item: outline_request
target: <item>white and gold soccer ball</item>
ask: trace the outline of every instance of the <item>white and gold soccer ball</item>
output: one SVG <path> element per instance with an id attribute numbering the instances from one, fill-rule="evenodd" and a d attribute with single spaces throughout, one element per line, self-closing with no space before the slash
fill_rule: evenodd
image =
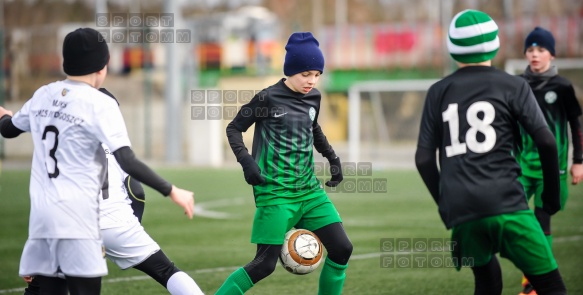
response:
<path id="1" fill-rule="evenodd" d="M 288 271 L 293 274 L 302 275 L 310 273 L 318 267 L 322 260 L 323 247 L 321 242 L 315 234 L 308 230 L 302 229 L 292 229 L 286 233 L 285 240 L 280 255 L 279 260 L 282 266 Z"/>

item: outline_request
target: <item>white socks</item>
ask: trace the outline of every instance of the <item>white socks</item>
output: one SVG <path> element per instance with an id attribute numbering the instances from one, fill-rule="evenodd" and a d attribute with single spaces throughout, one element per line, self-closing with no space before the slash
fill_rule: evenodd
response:
<path id="1" fill-rule="evenodd" d="M 172 275 L 169 279 L 167 283 L 167 289 L 171 295 L 205 295 L 200 288 L 190 276 L 184 272 L 180 271 Z"/>

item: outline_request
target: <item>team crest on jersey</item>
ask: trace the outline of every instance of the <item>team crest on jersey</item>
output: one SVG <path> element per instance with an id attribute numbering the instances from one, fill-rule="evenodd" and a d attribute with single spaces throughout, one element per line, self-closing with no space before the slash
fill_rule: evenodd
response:
<path id="1" fill-rule="evenodd" d="M 545 95 L 544 100 L 549 104 L 553 104 L 557 99 L 557 94 L 553 91 L 548 91 Z"/>
<path id="2" fill-rule="evenodd" d="M 66 96 L 69 91 L 69 89 L 65 88 L 63 88 L 62 93 L 61 91 L 62 96 Z"/>
<path id="3" fill-rule="evenodd" d="M 314 107 L 310 107 L 309 112 L 309 116 L 312 121 L 316 120 L 315 119 L 316 113 L 316 111 Z"/>

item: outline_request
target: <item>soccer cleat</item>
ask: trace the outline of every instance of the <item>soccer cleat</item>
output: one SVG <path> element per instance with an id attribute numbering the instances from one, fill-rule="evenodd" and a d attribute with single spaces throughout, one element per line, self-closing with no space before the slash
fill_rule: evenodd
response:
<path id="1" fill-rule="evenodd" d="M 524 283 L 523 284 L 523 291 L 518 295 L 537 295 L 537 294 L 532 285 L 527 281 Z"/>

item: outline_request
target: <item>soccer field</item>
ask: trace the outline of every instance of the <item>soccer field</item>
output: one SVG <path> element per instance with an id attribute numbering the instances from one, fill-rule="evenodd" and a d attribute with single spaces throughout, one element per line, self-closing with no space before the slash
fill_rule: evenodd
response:
<path id="1" fill-rule="evenodd" d="M 329 194 L 341 215 L 348 235 L 355 247 L 347 272 L 344 294 L 471 294 L 473 290 L 473 277 L 470 268 L 463 268 L 459 273 L 445 263 L 436 267 L 425 265 L 418 267 L 409 248 L 400 252 L 387 246 L 387 242 L 430 241 L 442 241 L 450 236 L 438 216 L 437 208 L 416 171 L 374 171 L 370 178 L 389 180 L 385 193 L 333 193 Z M 232 271 L 250 261 L 255 254 L 255 246 L 249 242 L 254 206 L 251 187 L 245 184 L 241 170 L 185 169 L 160 169 L 160 173 L 177 185 L 194 191 L 198 216 L 190 221 L 183 215 L 181 209 L 152 190 L 146 189 L 147 201 L 143 223 L 146 230 L 157 242 L 175 264 L 194 278 L 206 294 L 213 294 Z M 28 184 L 29 170 L 1 171 L 0 184 L 0 294 L 22 294 L 24 283 L 18 276 L 18 268 L 21 251 L 26 240 L 29 208 Z M 554 239 L 554 252 L 570 294 L 583 294 L 583 185 L 571 186 L 570 197 L 566 211 L 558 213 L 553 219 Z M 145 295 L 166 293 L 165 289 L 140 272 L 132 269 L 123 271 L 108 261 L 109 275 L 103 278 L 102 294 Z M 311 274 L 303 276 L 291 275 L 278 265 L 274 274 L 257 284 L 246 294 L 316 294 L 320 268 Z M 501 259 L 504 283 L 504 294 L 519 294 L 521 274 L 507 259 Z M 417 257 L 449 258 L 448 251 L 427 251 L 416 252 Z M 390 259 L 399 257 L 414 263 L 391 267 Z"/>

